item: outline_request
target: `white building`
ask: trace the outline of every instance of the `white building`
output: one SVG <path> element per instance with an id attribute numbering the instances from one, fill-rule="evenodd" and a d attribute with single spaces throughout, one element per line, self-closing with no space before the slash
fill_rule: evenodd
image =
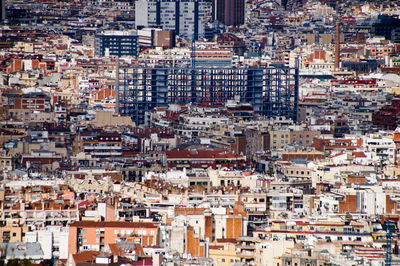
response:
<path id="1" fill-rule="evenodd" d="M 26 232 L 25 238 L 25 242 L 34 243 L 38 242 L 41 246 L 42 250 L 44 254 L 42 259 L 50 259 L 54 258 L 59 259 L 68 259 L 68 242 L 69 232 L 67 227 L 55 226 L 48 226 L 42 230 L 37 230 Z"/>
<path id="2" fill-rule="evenodd" d="M 189 39 L 203 37 L 206 22 L 211 20 L 212 1 L 208 0 L 184 0 L 180 1 L 162 0 L 158 1 L 154 0 L 140 0 L 135 2 L 136 10 L 142 11 L 136 13 L 135 23 L 137 27 L 151 27 L 162 26 L 163 30 L 175 30 L 176 35 Z"/>

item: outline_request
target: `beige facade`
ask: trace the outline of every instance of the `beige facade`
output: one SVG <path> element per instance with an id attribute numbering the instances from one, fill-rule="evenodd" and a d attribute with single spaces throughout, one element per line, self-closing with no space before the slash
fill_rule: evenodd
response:
<path id="1" fill-rule="evenodd" d="M 303 146 L 310 147 L 312 146 L 314 137 L 319 136 L 321 133 L 318 131 L 311 131 L 305 130 L 302 130 L 298 131 L 290 131 L 290 139 L 291 143 L 295 143 Z"/>
<path id="2" fill-rule="evenodd" d="M 294 144 L 306 147 L 311 147 L 313 143 L 314 136 L 318 136 L 322 133 L 316 131 L 304 130 L 273 130 L 273 129 L 265 134 L 264 139 L 264 149 L 268 150 L 275 149 L 282 149 L 286 148 L 290 144 Z"/>
<path id="3" fill-rule="evenodd" d="M 50 113 L 35 111 L 24 109 L 8 109 L 7 112 L 8 117 L 9 117 L 15 121 L 21 121 L 26 123 L 33 122 L 53 122 L 54 120 L 54 114 Z"/>
<path id="4" fill-rule="evenodd" d="M 282 149 L 286 147 L 287 145 L 291 143 L 290 138 L 290 131 L 288 130 L 272 130 L 267 133 L 266 138 L 266 146 L 267 150 L 276 149 Z"/>
<path id="5" fill-rule="evenodd" d="M 222 245 L 218 245 L 210 246 L 209 252 L 209 256 L 214 262 L 216 266 L 229 266 L 235 263 L 240 261 L 240 257 L 237 254 L 235 244 L 231 243 L 225 243 Z"/>
<path id="6" fill-rule="evenodd" d="M 87 174 L 84 179 L 70 178 L 68 180 L 68 185 L 69 185 L 76 191 L 84 192 L 89 193 L 95 193 L 104 195 L 107 193 L 112 191 L 112 186 L 111 177 L 105 177 L 101 179 L 96 179 L 92 173 Z"/>
<path id="7" fill-rule="evenodd" d="M 12 161 L 12 157 L 8 155 L 1 155 L 0 153 L 0 169 L 5 169 L 11 171 L 13 168 Z"/>
<path id="8" fill-rule="evenodd" d="M 21 227 L 17 225 L 9 224 L 4 225 L 6 226 L 0 226 L 0 242 L 2 243 L 11 242 L 9 243 L 18 242 L 22 242 L 23 240 L 23 236 L 26 231 L 28 231 L 28 227 Z"/>
<path id="9" fill-rule="evenodd" d="M 116 116 L 111 112 L 103 111 L 105 112 L 97 112 L 95 118 L 92 122 L 93 125 L 97 127 L 112 126 L 128 126 L 135 127 L 135 124 L 130 117 L 124 116 Z"/>
<path id="10" fill-rule="evenodd" d="M 29 122 L 30 120 L 32 111 L 31 110 L 23 109 L 8 109 L 8 115 L 10 118 L 11 119 L 15 121 Z"/>
<path id="11" fill-rule="evenodd" d="M 282 165 L 281 168 L 282 173 L 288 178 L 298 180 L 302 180 L 311 179 L 312 173 L 313 173 L 312 169 L 307 168 L 305 165 L 297 164 L 293 164 L 289 165 Z"/>
<path id="12" fill-rule="evenodd" d="M 262 242 L 256 244 L 255 259 L 255 263 L 258 265 L 269 266 L 273 266 L 277 265 L 277 261 L 274 261 L 287 251 L 292 248 L 294 247 L 294 241 L 290 240 L 283 240 L 279 241 L 265 240 L 266 241 Z"/>

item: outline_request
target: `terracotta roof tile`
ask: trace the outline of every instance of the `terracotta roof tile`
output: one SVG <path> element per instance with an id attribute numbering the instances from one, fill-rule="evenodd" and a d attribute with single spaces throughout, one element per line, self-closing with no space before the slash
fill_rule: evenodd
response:
<path id="1" fill-rule="evenodd" d="M 97 256 L 101 253 L 98 251 L 84 251 L 76 254 L 72 254 L 75 264 L 82 262 L 96 261 L 96 256 Z"/>

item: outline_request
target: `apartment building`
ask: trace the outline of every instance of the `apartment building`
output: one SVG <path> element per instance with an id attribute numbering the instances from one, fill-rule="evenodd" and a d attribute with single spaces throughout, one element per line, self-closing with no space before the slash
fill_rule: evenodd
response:
<path id="1" fill-rule="evenodd" d="M 99 57 L 102 56 L 116 56 L 120 57 L 125 56 L 130 56 L 137 57 L 139 53 L 138 44 L 138 36 L 132 32 L 112 31 L 107 31 L 103 33 L 96 34 L 95 39 L 95 55 Z"/>
<path id="2" fill-rule="evenodd" d="M 218 167 L 226 167 L 243 168 L 247 165 L 245 156 L 234 154 L 226 150 L 221 149 L 205 150 L 199 150 L 193 149 L 191 150 L 176 150 L 166 151 L 166 161 L 169 169 L 174 168 L 178 169 L 189 168 L 205 168 L 212 167 L 214 170 Z"/>
<path id="3" fill-rule="evenodd" d="M 137 27 L 154 27 L 161 26 L 165 30 L 174 30 L 177 35 L 191 40 L 192 38 L 197 39 L 203 37 L 205 32 L 205 25 L 207 21 L 211 21 L 211 16 L 212 2 L 209 0 L 191 0 L 177 1 L 163 0 L 159 1 L 153 0 L 140 0 L 135 3 L 136 10 L 141 10 L 141 12 L 137 13 L 135 17 L 135 23 Z"/>
<path id="4" fill-rule="evenodd" d="M 75 139 L 75 151 L 80 152 L 91 153 L 92 156 L 101 158 L 108 157 L 117 157 L 122 155 L 121 138 L 121 134 L 116 132 L 107 132 L 100 130 L 93 130 L 91 131 L 79 132 L 77 137 Z"/>
<path id="5" fill-rule="evenodd" d="M 90 250 L 101 251 L 110 244 L 120 241 L 128 241 L 136 243 L 140 243 L 143 247 L 148 246 L 154 246 L 158 245 L 159 233 L 159 229 L 157 224 L 146 222 L 134 223 L 136 222 L 124 222 L 120 221 L 110 222 L 79 221 L 70 225 L 69 230 L 69 243 L 68 254 L 74 254 L 78 252 Z"/>

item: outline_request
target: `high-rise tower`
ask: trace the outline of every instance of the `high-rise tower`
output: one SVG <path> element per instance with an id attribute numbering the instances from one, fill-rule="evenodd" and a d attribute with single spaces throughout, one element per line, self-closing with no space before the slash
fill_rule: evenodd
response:
<path id="1" fill-rule="evenodd" d="M 5 2 L 5 0 L 0 0 L 0 23 L 4 21 L 6 18 Z"/>
<path id="2" fill-rule="evenodd" d="M 216 19 L 226 25 L 232 25 L 234 26 L 243 24 L 245 19 L 244 20 L 245 14 L 245 0 L 214 0 L 213 3 L 213 7 L 214 19 Z"/>
<path id="3" fill-rule="evenodd" d="M 211 14 L 212 0 L 139 0 L 135 2 L 135 9 L 141 12 L 136 12 L 135 21 L 137 27 L 160 27 L 165 30 L 174 30 L 176 34 L 189 40 L 194 36 L 198 39 L 204 37 L 205 26 L 207 22 L 212 20 Z"/>
<path id="4" fill-rule="evenodd" d="M 336 29 L 335 46 L 335 62 L 334 67 L 335 65 L 335 70 L 339 69 L 340 65 L 340 22 L 337 22 L 336 25 Z"/>

